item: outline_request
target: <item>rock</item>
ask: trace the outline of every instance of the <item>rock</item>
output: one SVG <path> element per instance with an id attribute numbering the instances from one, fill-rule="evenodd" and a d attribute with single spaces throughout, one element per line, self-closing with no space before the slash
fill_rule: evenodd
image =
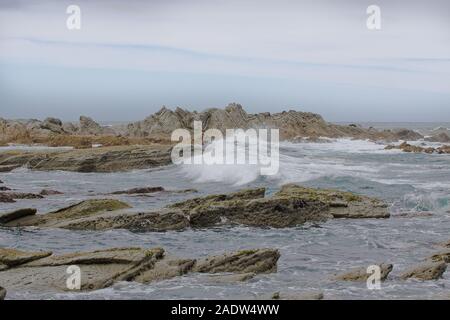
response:
<path id="1" fill-rule="evenodd" d="M 407 129 L 399 129 L 394 131 L 394 134 L 397 140 L 416 141 L 423 138 L 423 136 L 415 131 Z"/>
<path id="2" fill-rule="evenodd" d="M 30 208 L 26 208 L 22 209 L 18 209 L 10 212 L 3 213 L 0 213 L 0 224 L 5 224 L 12 221 L 23 218 L 29 216 L 35 215 L 37 211 L 36 209 Z"/>
<path id="3" fill-rule="evenodd" d="M 80 123 L 79 128 L 79 132 L 80 134 L 91 135 L 95 135 L 102 134 L 103 132 L 102 127 L 96 122 L 92 119 L 88 117 L 84 116 L 80 116 L 80 120 L 79 118 Z"/>
<path id="4" fill-rule="evenodd" d="M 7 187 L 3 186 L 0 186 L 0 191 L 10 191 L 11 189 Z"/>
<path id="5" fill-rule="evenodd" d="M 385 147 L 386 150 L 399 149 L 403 151 L 403 152 L 414 153 L 424 153 L 431 154 L 435 153 L 440 154 L 446 154 L 450 153 L 450 146 L 444 145 L 440 147 L 436 148 L 432 147 L 424 147 L 412 145 L 405 142 L 397 146 L 395 145 L 389 145 Z"/>
<path id="6" fill-rule="evenodd" d="M 108 287 L 119 281 L 134 281 L 144 283 L 164 280 L 183 275 L 189 272 L 195 272 L 196 259 L 184 259 L 167 256 L 162 248 L 145 249 L 141 248 L 112 248 L 87 252 L 77 252 L 60 255 L 53 255 L 49 253 L 44 256 L 37 257 L 33 260 L 23 260 L 16 264 L 10 265 L 11 269 L 0 271 L 0 282 L 11 290 L 22 291 L 67 291 L 68 266 L 79 266 L 81 273 L 81 290 L 95 290 Z M 251 263 L 255 264 L 253 268 L 259 272 L 275 271 L 276 267 L 276 260 L 278 260 L 278 251 L 274 250 L 276 257 L 274 262 L 274 253 L 269 254 L 270 249 L 257 249 L 253 255 L 238 252 L 227 255 L 231 260 L 222 262 L 222 268 L 229 269 L 239 272 L 246 269 L 251 269 Z M 7 256 L 15 257 L 18 253 L 10 254 L 11 249 L 2 249 L 8 252 Z M 20 252 L 22 256 L 32 256 L 33 253 Z M 219 257 L 213 257 L 204 261 L 215 260 Z M 215 271 L 217 266 L 210 271 Z"/>
<path id="7" fill-rule="evenodd" d="M 93 200 L 87 200 L 58 210 L 44 215 L 38 215 L 22 217 L 18 219 L 12 220 L 5 225 L 10 226 L 42 226 L 49 227 L 65 220 L 70 220 L 93 215 L 100 213 L 118 210 L 131 207 L 128 204 L 114 199 L 95 199 Z"/>
<path id="8" fill-rule="evenodd" d="M 450 240 L 448 240 L 448 241 L 440 243 L 439 245 L 442 247 L 450 248 Z"/>
<path id="9" fill-rule="evenodd" d="M 7 166 L 9 171 L 19 167 L 25 166 L 30 169 L 47 171 L 58 170 L 80 172 L 108 172 L 125 171 L 137 169 L 146 169 L 171 164 L 171 146 L 161 145 L 151 145 L 149 146 L 126 146 L 104 147 L 89 149 L 74 150 L 36 151 L 18 151 L 4 152 L 0 154 L 0 167 Z"/>
<path id="10" fill-rule="evenodd" d="M 256 274 L 251 272 L 251 273 L 230 274 L 224 275 L 216 275 L 210 276 L 208 280 L 213 283 L 224 284 L 234 283 L 239 282 L 244 282 L 254 278 Z"/>
<path id="11" fill-rule="evenodd" d="M 271 299 L 276 300 L 321 300 L 325 297 L 324 296 L 322 292 L 290 292 L 284 293 L 276 292 L 272 295 Z"/>
<path id="12" fill-rule="evenodd" d="M 62 134 L 64 133 L 64 130 L 62 126 L 62 121 L 58 119 L 49 117 L 50 118 L 46 118 L 40 125 L 42 129 L 44 129 L 48 130 L 53 133 Z"/>
<path id="13" fill-rule="evenodd" d="M 0 182 L 0 184 L 3 184 L 4 183 L 1 179 Z"/>
<path id="14" fill-rule="evenodd" d="M 450 263 L 450 247 L 449 249 L 443 250 L 435 253 L 430 257 L 427 259 L 434 262 L 441 262 Z"/>
<path id="15" fill-rule="evenodd" d="M 9 195 L 4 193 L 0 193 L 0 203 L 13 203 L 16 201 Z"/>
<path id="16" fill-rule="evenodd" d="M 23 199 L 41 199 L 44 197 L 38 194 L 29 193 L 9 192 L 3 192 L 1 193 L 0 194 L 0 202 L 9 202 L 11 203 L 16 201 L 14 200 Z"/>
<path id="17" fill-rule="evenodd" d="M 425 138 L 424 140 L 431 142 L 448 143 L 450 142 L 450 138 L 448 134 L 444 132 L 441 132 L 441 133 L 434 135 L 430 137 Z"/>
<path id="18" fill-rule="evenodd" d="M 165 191 L 166 190 L 162 187 L 158 186 L 159 187 L 149 187 L 133 188 L 128 190 L 118 191 L 117 191 L 110 193 L 116 195 L 127 194 L 145 194 L 159 192 Z"/>
<path id="19" fill-rule="evenodd" d="M 401 279 L 405 280 L 410 278 L 414 278 L 420 280 L 434 280 L 439 279 L 446 270 L 447 267 L 445 262 L 427 262 L 413 267 L 409 269 L 399 276 Z"/>
<path id="20" fill-rule="evenodd" d="M 153 268 L 145 271 L 138 275 L 134 280 L 134 281 L 143 283 L 147 283 L 151 282 L 164 280 L 179 276 L 186 274 L 191 271 L 197 260 L 191 259 L 187 259 L 169 258 L 165 257 L 154 264 Z"/>
<path id="21" fill-rule="evenodd" d="M 359 267 L 361 268 L 356 268 L 347 272 L 342 273 L 337 275 L 333 278 L 334 280 L 343 281 L 367 281 L 368 279 L 372 274 L 367 272 L 367 267 Z M 380 280 L 382 281 L 386 280 L 387 277 L 392 270 L 394 265 L 390 264 L 383 263 L 378 265 L 380 268 L 381 273 L 381 277 Z"/>
<path id="22" fill-rule="evenodd" d="M 64 193 L 55 190 L 43 189 L 39 194 L 43 196 L 56 195 L 60 195 Z"/>
<path id="23" fill-rule="evenodd" d="M 14 249 L 6 248 L 0 248 L 0 263 L 9 267 L 9 268 L 24 264 L 28 262 L 44 258 L 52 254 L 51 252 L 27 252 Z"/>
<path id="24" fill-rule="evenodd" d="M 283 186 L 279 192 L 275 194 L 275 196 L 282 197 L 293 197 L 307 201 L 318 201 L 327 205 L 329 214 L 331 214 L 333 218 L 350 218 L 354 219 L 361 218 L 389 218 L 390 214 L 387 208 L 387 204 L 378 199 L 343 191 L 323 189 L 307 188 L 293 184 L 288 184 Z"/>
<path id="25" fill-rule="evenodd" d="M 4 300 L 6 296 L 6 292 L 7 293 L 5 289 L 2 287 L 0 287 L 0 300 Z"/>
<path id="26" fill-rule="evenodd" d="M 22 266 L 5 271 L 0 272 L 0 281 L 6 284 L 8 288 L 17 290 L 38 291 L 51 289 L 58 291 L 68 291 L 66 282 L 68 277 L 67 271 L 69 266 L 75 265 L 79 267 L 81 272 L 81 290 L 95 290 L 111 286 L 114 283 L 120 281 L 131 281 L 142 272 L 153 267 L 157 260 L 161 259 L 164 251 L 159 248 L 151 249 L 129 248 L 114 248 L 110 249 L 89 252 L 81 252 L 68 254 L 60 256 L 53 256 Z"/>
<path id="27" fill-rule="evenodd" d="M 124 229 L 143 232 L 154 231 L 182 230 L 189 227 L 196 228 L 204 228 L 219 225 L 228 225 L 239 224 L 258 227 L 272 227 L 276 228 L 293 227 L 308 222 L 321 222 L 333 218 L 389 218 L 389 213 L 384 203 L 377 199 L 341 191 L 306 188 L 294 185 L 284 185 L 280 191 L 269 197 L 265 197 L 265 188 L 250 189 L 228 194 L 221 194 L 195 198 L 170 205 L 164 208 L 149 210 L 130 210 L 127 204 L 114 200 L 106 199 L 88 200 L 73 206 L 43 215 L 14 220 L 5 225 L 12 227 L 23 226 L 33 226 L 63 228 L 75 230 L 91 230 Z"/>
<path id="28" fill-rule="evenodd" d="M 197 263 L 194 268 L 194 272 L 209 273 L 221 273 L 225 272 L 240 273 L 266 273 L 275 272 L 277 267 L 277 262 L 280 256 L 279 250 L 269 249 L 257 249 L 255 250 L 245 250 L 234 253 L 211 257 L 197 261 Z"/>

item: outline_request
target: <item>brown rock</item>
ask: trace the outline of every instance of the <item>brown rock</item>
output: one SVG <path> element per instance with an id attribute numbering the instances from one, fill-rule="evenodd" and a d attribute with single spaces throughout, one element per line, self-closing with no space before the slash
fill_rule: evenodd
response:
<path id="1" fill-rule="evenodd" d="M 40 195 L 44 196 L 55 195 L 60 195 L 64 193 L 55 190 L 43 189 L 40 193 Z"/>
<path id="2" fill-rule="evenodd" d="M 427 262 L 413 267 L 409 269 L 402 274 L 401 274 L 400 278 L 405 280 L 409 278 L 414 278 L 420 280 L 435 280 L 440 278 L 447 268 L 446 263 L 442 262 Z"/>
<path id="3" fill-rule="evenodd" d="M 267 249 L 257 249 L 255 250 L 245 250 L 234 253 L 217 256 L 209 257 L 208 258 L 199 260 L 194 268 L 194 272 L 209 273 L 221 273 L 225 272 L 242 273 L 266 273 L 275 272 L 277 267 L 277 262 L 280 256 L 279 250 Z"/>
<path id="4" fill-rule="evenodd" d="M 272 295 L 271 299 L 276 300 L 321 300 L 325 297 L 324 296 L 322 292 L 287 292 L 279 293 L 281 292 L 276 292 Z"/>
<path id="5" fill-rule="evenodd" d="M 9 267 L 15 267 L 22 264 L 32 261 L 44 258 L 52 254 L 51 252 L 29 252 L 21 251 L 16 249 L 4 248 L 0 248 L 0 263 Z"/>
<path id="6" fill-rule="evenodd" d="M 347 272 L 342 273 L 337 275 L 333 278 L 334 280 L 345 281 L 367 281 L 368 279 L 372 274 L 367 272 L 367 267 L 359 267 L 361 268 L 356 268 Z M 380 281 L 385 281 L 387 277 L 392 270 L 394 265 L 390 264 L 383 263 L 377 265 L 380 267 L 381 275 Z"/>
<path id="7" fill-rule="evenodd" d="M 432 255 L 428 260 L 435 262 L 441 262 L 450 263 L 450 248 L 448 248 L 448 249 L 437 252 Z"/>
<path id="8" fill-rule="evenodd" d="M 6 296 L 6 292 L 7 293 L 5 289 L 2 287 L 0 287 L 0 300 L 4 300 Z"/>
<path id="9" fill-rule="evenodd" d="M 133 188 L 128 190 L 118 191 L 117 191 L 110 193 L 116 195 L 125 194 L 144 194 L 160 192 L 164 191 L 166 190 L 162 187 L 159 186 L 155 187 L 149 187 Z"/>

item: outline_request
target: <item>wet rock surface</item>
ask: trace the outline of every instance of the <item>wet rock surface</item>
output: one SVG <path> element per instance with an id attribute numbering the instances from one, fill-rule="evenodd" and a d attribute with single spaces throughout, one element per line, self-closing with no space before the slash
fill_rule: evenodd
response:
<path id="1" fill-rule="evenodd" d="M 290 184 L 282 187 L 280 191 L 269 197 L 265 197 L 265 188 L 260 188 L 243 190 L 236 193 L 213 195 L 191 199 L 170 205 L 164 208 L 146 211 L 130 209 L 129 205 L 114 199 L 103 199 L 89 200 L 43 215 L 28 216 L 11 219 L 3 224 L 10 227 L 25 226 L 53 227 L 80 230 L 127 229 L 134 231 L 157 231 L 182 230 L 189 227 L 194 228 L 204 228 L 219 225 L 241 224 L 249 226 L 283 228 L 296 226 L 309 222 L 321 222 L 334 218 L 388 218 L 389 214 L 386 204 L 377 199 L 342 191 L 307 188 Z"/>
<path id="2" fill-rule="evenodd" d="M 7 292 L 6 291 L 3 287 L 0 287 L 0 300 L 4 300 L 6 296 Z"/>
<path id="3" fill-rule="evenodd" d="M 152 145 L 150 146 L 118 146 L 79 150 L 37 151 L 12 151 L 0 153 L 0 168 L 3 167 L 6 171 L 10 171 L 20 167 L 26 167 L 32 170 L 40 170 L 45 171 L 58 170 L 80 172 L 108 172 L 127 171 L 135 169 L 144 169 L 168 165 L 171 164 L 171 147 L 166 145 Z"/>
<path id="4" fill-rule="evenodd" d="M 86 252 L 77 252 L 60 255 L 53 255 L 49 252 L 36 253 L 32 252 L 25 252 L 12 249 L 2 248 L 0 252 L 0 262 L 8 265 L 9 269 L 0 271 L 0 282 L 9 290 L 38 290 L 65 291 L 72 289 L 67 287 L 67 267 L 76 265 L 80 270 L 81 279 L 80 290 L 95 290 L 108 287 L 119 281 L 132 281 L 147 283 L 168 279 L 186 274 L 190 272 L 201 272 L 214 273 L 223 271 L 245 274 L 252 268 L 255 273 L 276 271 L 276 266 L 279 256 L 278 250 L 262 249 L 249 250 L 247 254 L 242 252 L 231 253 L 204 259 L 182 259 L 166 255 L 162 248 L 143 249 L 139 248 L 115 248 Z M 205 261 L 217 261 L 214 265 L 207 268 Z"/>
<path id="5" fill-rule="evenodd" d="M 404 272 L 400 276 L 400 278 L 405 280 L 411 278 L 422 280 L 436 280 L 442 277 L 443 273 L 446 271 L 447 266 L 445 262 L 427 262 L 414 266 Z"/>
<path id="6" fill-rule="evenodd" d="M 368 279 L 372 274 L 373 273 L 368 272 L 367 266 L 365 267 L 356 268 L 354 269 L 337 275 L 333 277 L 334 280 L 345 281 L 367 281 Z M 377 265 L 380 269 L 380 279 L 381 281 L 385 281 L 388 276 L 391 272 L 393 268 L 393 265 L 391 264 L 382 263 Z"/>
<path id="7" fill-rule="evenodd" d="M 408 144 L 407 142 L 403 142 L 402 144 L 398 145 L 389 145 L 384 148 L 387 150 L 398 149 L 404 151 L 402 152 L 414 153 L 418 153 L 437 154 L 449 154 L 450 152 L 450 146 L 448 145 L 444 145 L 440 147 L 425 147 Z"/>

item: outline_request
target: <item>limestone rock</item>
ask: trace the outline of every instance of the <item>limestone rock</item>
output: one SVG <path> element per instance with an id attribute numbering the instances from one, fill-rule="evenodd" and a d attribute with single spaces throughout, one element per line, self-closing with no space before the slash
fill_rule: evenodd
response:
<path id="1" fill-rule="evenodd" d="M 441 262 L 450 263 L 450 248 L 448 248 L 448 249 L 437 252 L 432 255 L 428 260 L 435 262 Z"/>
<path id="2" fill-rule="evenodd" d="M 164 257 L 164 258 L 155 263 L 154 267 L 152 269 L 146 270 L 139 274 L 134 280 L 134 281 L 143 283 L 147 283 L 155 281 L 159 281 L 173 278 L 174 277 L 181 276 L 190 272 L 195 264 L 196 260 L 192 259 L 184 259 L 172 258 Z"/>
<path id="3" fill-rule="evenodd" d="M 0 168 L 4 166 L 6 171 L 10 171 L 18 167 L 24 166 L 33 170 L 58 170 L 78 172 L 108 172 L 125 171 L 137 169 L 146 169 L 171 164 L 171 146 L 163 145 L 151 145 L 149 146 L 125 146 L 105 147 L 90 149 L 73 150 L 39 151 L 18 151 L 4 152 L 0 154 Z"/>
<path id="4" fill-rule="evenodd" d="M 432 142 L 447 143 L 449 143 L 450 142 L 450 138 L 448 134 L 444 132 L 441 132 L 441 133 L 434 135 L 430 137 L 425 138 L 424 140 Z"/>
<path id="5" fill-rule="evenodd" d="M 221 273 L 225 272 L 242 273 L 266 273 L 275 272 L 277 267 L 277 262 L 280 256 L 279 250 L 269 249 L 257 249 L 255 250 L 245 250 L 234 253 L 226 253 L 219 256 L 215 256 L 204 259 L 198 260 L 194 268 L 194 272 L 209 273 Z"/>
<path id="6" fill-rule="evenodd" d="M 447 267 L 445 262 L 427 262 L 413 267 L 409 269 L 402 274 L 401 274 L 400 278 L 405 280 L 409 278 L 414 278 L 420 280 L 434 280 L 439 279 L 446 270 Z"/>
<path id="7" fill-rule="evenodd" d="M 51 252 L 27 252 L 15 249 L 7 248 L 0 248 L 0 263 L 9 267 L 14 267 L 32 261 L 44 258 L 52 254 Z"/>
<path id="8" fill-rule="evenodd" d="M 155 187 L 142 187 L 134 188 L 127 190 L 117 191 L 110 193 L 115 195 L 128 194 L 144 194 L 160 192 L 165 191 L 166 190 L 162 187 L 159 186 Z"/>
<path id="9" fill-rule="evenodd" d="M 372 274 L 367 272 L 367 267 L 362 267 L 360 268 L 356 268 L 347 272 L 342 273 L 337 275 L 333 278 L 334 280 L 345 281 L 367 281 L 367 280 Z M 379 268 L 380 266 L 381 276 L 380 280 L 382 281 L 386 280 L 386 279 L 393 268 L 393 265 L 391 264 L 381 263 L 383 264 L 378 264 Z"/>
<path id="10" fill-rule="evenodd" d="M 39 193 L 39 194 L 43 196 L 56 195 L 60 195 L 64 193 L 61 192 L 56 190 L 44 189 Z"/>

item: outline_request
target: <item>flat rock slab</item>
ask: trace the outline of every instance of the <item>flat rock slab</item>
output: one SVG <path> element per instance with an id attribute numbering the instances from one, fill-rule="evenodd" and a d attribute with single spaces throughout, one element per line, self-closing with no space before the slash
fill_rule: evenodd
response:
<path id="1" fill-rule="evenodd" d="M 244 282 L 253 279 L 256 275 L 255 273 L 251 272 L 249 273 L 233 274 L 217 275 L 213 275 L 208 278 L 208 281 L 212 283 L 225 284 L 230 284 L 240 282 Z"/>
<path id="2" fill-rule="evenodd" d="M 264 273 L 275 272 L 280 254 L 278 250 L 270 249 L 257 249 L 253 250 L 244 250 L 234 253 L 228 253 L 199 260 L 194 268 L 194 272 L 209 273 L 222 273 L 226 272 L 239 273 Z"/>
<path id="3" fill-rule="evenodd" d="M 426 262 L 413 267 L 401 274 L 400 278 L 405 280 L 411 278 L 422 280 L 435 280 L 441 278 L 443 273 L 446 271 L 447 266 L 445 262 Z"/>
<path id="4" fill-rule="evenodd" d="M 32 216 L 36 214 L 37 210 L 33 208 L 26 208 L 22 209 L 18 209 L 13 211 L 2 213 L 0 213 L 0 224 L 5 224 L 12 221 L 20 219 L 25 217 Z"/>
<path id="5" fill-rule="evenodd" d="M 372 274 L 367 272 L 368 267 L 359 267 L 361 268 L 356 268 L 347 272 L 342 273 L 337 275 L 333 277 L 334 280 L 345 281 L 367 281 L 368 279 Z M 394 265 L 390 264 L 383 263 L 381 264 L 377 264 L 377 265 L 380 269 L 380 280 L 382 281 L 386 280 L 386 279 L 392 270 Z"/>
<path id="6" fill-rule="evenodd" d="M 172 164 L 171 157 L 171 146 L 154 144 L 149 146 L 128 146 L 104 147 L 88 149 L 64 151 L 53 151 L 39 152 L 17 151 L 5 152 L 0 155 L 0 171 L 10 171 L 16 168 L 24 166 L 34 170 L 59 170 L 79 172 L 108 172 L 127 171 L 137 169 L 145 169 Z"/>
<path id="7" fill-rule="evenodd" d="M 432 256 L 430 256 L 428 260 L 435 262 L 441 262 L 450 263 L 450 248 L 434 253 Z"/>
<path id="8" fill-rule="evenodd" d="M 51 253 L 35 253 L 3 248 L 0 252 L 0 262 L 5 264 L 9 269 L 0 270 L 0 283 L 9 291 L 47 291 L 58 292 L 74 290 L 68 284 L 72 283 L 69 278 L 76 270 L 80 276 L 80 290 L 95 290 L 108 287 L 119 281 L 134 281 L 142 283 L 148 283 L 168 279 L 186 274 L 190 272 L 229 272 L 238 273 L 237 278 L 249 278 L 250 273 L 254 274 L 260 272 L 275 272 L 279 255 L 278 251 L 270 249 L 260 249 L 241 251 L 199 260 L 195 259 L 184 259 L 165 255 L 164 250 L 160 248 L 145 249 L 139 248 L 115 248 L 85 252 L 77 252 L 60 255 L 51 255 Z"/>
<path id="9" fill-rule="evenodd" d="M 9 268 L 21 265 L 25 263 L 44 258 L 49 256 L 53 253 L 51 252 L 44 251 L 40 252 L 27 252 L 15 249 L 7 248 L 0 248 L 0 264 L 9 267 Z"/>
<path id="10" fill-rule="evenodd" d="M 188 228 L 205 228 L 221 225 L 233 225 L 237 224 L 256 227 L 268 227 L 279 228 L 294 227 L 309 222 L 321 222 L 334 218 L 388 218 L 389 214 L 386 204 L 380 200 L 343 191 L 307 188 L 296 185 L 290 184 L 282 187 L 280 191 L 269 197 L 265 197 L 265 188 L 259 188 L 243 190 L 234 193 L 211 195 L 191 199 L 173 204 L 163 208 L 146 211 L 138 211 L 130 210 L 129 204 L 113 199 L 103 199 L 87 200 L 59 210 L 42 215 L 20 217 L 3 224 L 10 227 L 25 226 L 32 226 L 62 228 L 77 230 L 127 229 L 133 231 L 155 231 L 182 230 Z"/>

